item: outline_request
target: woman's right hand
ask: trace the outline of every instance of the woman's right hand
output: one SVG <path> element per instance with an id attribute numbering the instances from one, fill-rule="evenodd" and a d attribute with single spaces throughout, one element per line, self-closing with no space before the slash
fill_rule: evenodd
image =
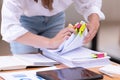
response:
<path id="1" fill-rule="evenodd" d="M 49 49 L 56 49 L 66 40 L 71 36 L 71 34 L 75 32 L 76 31 L 72 28 L 66 27 L 68 28 L 65 28 L 58 33 L 55 37 L 50 39 L 49 44 L 50 48 L 49 46 Z"/>

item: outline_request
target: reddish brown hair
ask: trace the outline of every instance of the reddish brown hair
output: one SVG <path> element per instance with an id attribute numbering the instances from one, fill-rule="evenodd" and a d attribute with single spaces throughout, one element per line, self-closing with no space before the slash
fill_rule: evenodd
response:
<path id="1" fill-rule="evenodd" d="M 42 1 L 42 5 L 46 8 L 50 10 L 52 10 L 53 9 L 52 2 L 53 4 L 53 0 L 40 0 Z M 36 2 L 38 2 L 38 0 L 33 0 Z"/>

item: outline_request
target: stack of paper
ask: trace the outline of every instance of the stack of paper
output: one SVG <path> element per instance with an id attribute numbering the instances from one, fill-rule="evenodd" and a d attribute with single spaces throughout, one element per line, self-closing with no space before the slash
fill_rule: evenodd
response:
<path id="1" fill-rule="evenodd" d="M 78 23 L 74 26 L 76 26 L 76 34 L 73 33 L 68 40 L 67 40 L 56 50 L 43 49 L 43 55 L 45 55 L 45 56 L 55 60 L 64 64 L 70 67 L 74 67 L 78 66 L 83 67 L 92 67 L 104 65 L 109 63 L 109 57 L 107 56 L 102 56 L 102 58 L 93 58 L 90 56 L 94 53 L 95 54 L 101 53 L 99 52 L 93 51 L 86 48 L 81 47 L 83 46 L 83 41 L 85 37 L 87 34 L 87 30 L 85 22 L 81 21 L 83 22 Z"/>
<path id="2" fill-rule="evenodd" d="M 87 34 L 87 30 L 85 22 L 81 21 L 80 23 L 74 24 L 76 25 L 72 27 L 78 26 L 76 28 L 76 33 L 73 33 L 70 37 L 69 39 L 62 43 L 58 49 L 54 50 L 42 49 L 45 50 L 46 50 L 52 53 L 54 52 L 61 55 L 69 51 L 80 47 L 83 46 L 83 40 L 84 38 Z M 73 25 L 68 25 L 68 27 L 71 27 Z"/>
<path id="3" fill-rule="evenodd" d="M 44 54 L 45 56 L 55 60 L 58 62 L 65 64 L 66 66 L 73 67 L 83 67 L 87 68 L 92 67 L 104 66 L 105 65 L 110 64 L 110 60 L 109 59 L 110 57 L 109 56 L 105 56 L 100 58 L 94 58 L 90 55 L 93 54 L 98 54 L 102 52 L 97 52 L 83 47 L 79 47 L 81 48 L 78 48 L 68 52 L 61 55 L 57 54 L 58 53 L 53 53 L 46 51 L 44 51 Z"/>

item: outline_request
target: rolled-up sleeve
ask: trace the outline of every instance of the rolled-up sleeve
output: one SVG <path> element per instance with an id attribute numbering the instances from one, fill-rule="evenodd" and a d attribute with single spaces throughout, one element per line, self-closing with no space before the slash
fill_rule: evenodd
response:
<path id="1" fill-rule="evenodd" d="M 21 25 L 19 20 L 21 15 L 23 14 L 23 11 L 21 6 L 20 8 L 21 4 L 20 3 L 16 4 L 17 2 L 17 0 L 3 0 L 2 13 L 2 18 L 1 27 L 1 31 L 2 39 L 8 42 L 14 41 L 16 39 L 24 34 L 28 32 L 28 30 L 24 29 Z"/>
<path id="2" fill-rule="evenodd" d="M 100 20 L 104 20 L 105 18 L 105 17 L 102 11 L 101 10 L 102 4 L 102 0 L 74 0 L 75 4 L 75 7 L 78 12 L 84 17 L 87 22 L 88 20 L 88 16 L 92 14 L 93 13 L 97 13 L 100 19 Z"/>

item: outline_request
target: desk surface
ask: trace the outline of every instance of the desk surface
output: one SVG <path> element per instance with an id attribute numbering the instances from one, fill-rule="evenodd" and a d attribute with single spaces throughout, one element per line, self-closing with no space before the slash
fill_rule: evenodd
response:
<path id="1" fill-rule="evenodd" d="M 104 78 L 101 80 L 120 80 L 120 75 L 118 76 L 117 74 L 116 77 L 111 77 L 105 74 L 99 72 L 99 68 L 101 67 L 96 67 L 94 68 L 89 68 L 89 70 L 94 71 L 94 72 L 102 74 Z M 65 66 L 61 65 L 57 67 L 60 68 L 62 67 L 63 69 L 64 67 Z M 119 65 L 119 64 L 111 62 L 111 64 L 118 65 Z"/>
<path id="2" fill-rule="evenodd" d="M 103 74 L 103 77 L 105 77 L 101 80 L 120 80 L 120 75 L 115 77 L 111 77 L 102 73 L 99 72 L 99 68 L 101 67 L 96 67 L 94 68 L 89 68 L 89 70 L 91 70 L 97 73 Z M 41 68 L 44 68 L 42 67 L 38 68 L 29 68 L 21 70 L 17 70 L 5 71 L 1 71 L 0 73 L 15 72 L 22 71 L 24 71 L 37 70 Z M 67 66 L 62 65 L 58 65 L 55 67 L 60 68 L 65 68 Z M 0 78 L 0 80 L 5 80 L 1 78 Z M 114 63 L 112 64 L 119 65 L 115 63 Z"/>

